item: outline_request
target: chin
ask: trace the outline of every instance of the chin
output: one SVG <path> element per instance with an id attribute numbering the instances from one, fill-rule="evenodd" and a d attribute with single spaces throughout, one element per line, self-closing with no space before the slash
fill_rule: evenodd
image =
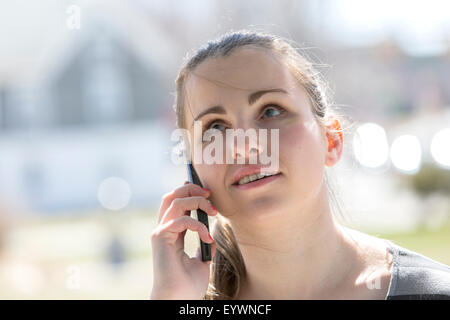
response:
<path id="1" fill-rule="evenodd" d="M 282 204 L 285 203 L 283 200 L 278 197 L 260 196 L 260 197 L 250 200 L 246 204 L 242 204 L 241 208 L 244 208 L 239 211 L 239 218 L 248 219 L 250 223 L 266 223 L 271 221 L 275 219 L 279 219 L 282 215 L 284 211 Z"/>

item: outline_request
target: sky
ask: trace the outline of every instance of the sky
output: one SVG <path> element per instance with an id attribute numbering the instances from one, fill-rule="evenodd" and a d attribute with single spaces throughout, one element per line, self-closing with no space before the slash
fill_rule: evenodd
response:
<path id="1" fill-rule="evenodd" d="M 343 45 L 356 46 L 371 45 L 389 36 L 397 40 L 404 49 L 412 55 L 429 55 L 442 54 L 450 45 L 450 0 L 314 0 L 306 2 L 310 8 L 307 20 L 322 27 L 331 41 L 336 41 Z M 86 1 L 82 0 L 76 1 L 44 0 L 39 2 L 20 0 L 8 0 L 0 2 L 0 80 L 34 69 L 35 61 L 53 49 L 56 39 L 61 39 L 54 34 L 63 32 L 67 15 L 66 10 L 68 6 L 77 3 L 87 10 L 94 7 L 93 3 L 101 3 L 106 0 Z M 165 0 L 136 0 L 128 4 L 140 11 L 142 7 L 162 15 L 185 15 L 191 17 L 196 23 L 212 23 L 206 16 L 215 14 L 214 3 L 220 3 L 207 0 L 173 1 Z M 260 5 L 270 6 L 271 1 L 249 1 L 251 6 Z M 263 23 L 272 23 L 269 16 L 255 16 Z M 66 40 L 76 33 L 65 30 L 64 35 Z M 265 11 L 257 10 L 258 15 Z M 297 10 L 303 10 L 300 5 Z M 211 27 L 213 33 L 216 27 Z"/>
<path id="2" fill-rule="evenodd" d="M 446 0 L 358 0 L 328 0 L 330 17 L 327 24 L 327 30 L 340 38 L 342 42 L 351 45 L 361 45 L 380 40 L 387 36 L 391 36 L 400 42 L 401 46 L 411 54 L 416 55 L 438 54 L 445 50 L 445 45 L 449 46 L 450 38 L 450 1 Z"/>

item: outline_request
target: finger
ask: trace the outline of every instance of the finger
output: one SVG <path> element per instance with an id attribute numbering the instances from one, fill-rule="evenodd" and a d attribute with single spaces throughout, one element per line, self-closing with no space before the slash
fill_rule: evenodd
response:
<path id="1" fill-rule="evenodd" d="M 183 185 L 174 189 L 174 190 L 163 195 L 162 200 L 160 211 L 161 217 L 170 205 L 172 201 L 176 198 L 186 197 L 193 196 L 202 196 L 209 197 L 210 193 L 210 190 L 203 188 L 198 185 L 190 183 L 189 181 L 185 181 Z"/>
<path id="2" fill-rule="evenodd" d="M 173 244 L 178 238 L 179 234 L 183 232 L 188 229 L 198 234 L 201 240 L 207 243 L 211 243 L 214 241 L 209 237 L 209 233 L 207 227 L 202 223 L 188 216 L 183 216 L 172 220 L 165 224 L 162 228 L 161 233 L 166 233 L 170 244 Z"/>
<path id="3" fill-rule="evenodd" d="M 174 199 L 169 207 L 164 214 L 161 220 L 163 224 L 173 219 L 186 215 L 186 211 L 190 212 L 191 210 L 202 209 L 206 213 L 211 216 L 215 216 L 217 214 L 217 210 L 214 207 L 208 200 L 201 196 L 195 196 L 191 197 L 183 198 L 178 198 Z"/>
<path id="4" fill-rule="evenodd" d="M 186 181 L 183 186 L 179 187 L 172 191 L 163 195 L 161 204 L 158 215 L 158 223 L 160 223 L 162 218 L 174 199 L 195 196 L 202 196 L 207 197 L 210 195 L 210 191 L 190 182 Z"/>
<path id="5" fill-rule="evenodd" d="M 216 251 L 216 243 L 215 241 L 211 243 L 210 242 L 211 256 L 211 261 L 205 261 L 209 264 L 212 260 L 213 262 L 214 258 Z M 195 258 L 199 260 L 203 259 L 202 258 L 201 253 L 201 249 L 199 246 L 197 249 Z"/>
<path id="6" fill-rule="evenodd" d="M 185 238 L 187 231 L 188 230 L 184 230 L 184 231 L 180 233 L 175 243 L 175 247 L 178 248 L 182 248 L 184 249 Z"/>

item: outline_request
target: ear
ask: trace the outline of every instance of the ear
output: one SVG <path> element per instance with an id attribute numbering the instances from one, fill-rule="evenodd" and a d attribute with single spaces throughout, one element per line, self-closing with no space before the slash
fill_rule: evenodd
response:
<path id="1" fill-rule="evenodd" d="M 343 137 L 342 128 L 340 123 L 336 117 L 330 114 L 326 121 L 326 128 L 327 148 L 325 158 L 325 165 L 330 167 L 336 164 L 339 160 L 341 156 L 343 148 Z"/>

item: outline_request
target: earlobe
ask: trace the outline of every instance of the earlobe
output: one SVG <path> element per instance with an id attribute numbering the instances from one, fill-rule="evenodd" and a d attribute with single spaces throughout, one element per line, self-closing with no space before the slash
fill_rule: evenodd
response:
<path id="1" fill-rule="evenodd" d="M 329 152 L 327 156 L 326 155 L 326 159 L 325 163 L 326 165 L 331 167 L 332 166 L 336 163 L 338 162 L 338 152 L 337 148 L 331 147 L 331 149 L 329 149 Z"/>
<path id="2" fill-rule="evenodd" d="M 338 155 L 337 157 L 337 149 L 335 149 L 337 148 L 333 149 L 333 155 L 337 160 Z"/>

